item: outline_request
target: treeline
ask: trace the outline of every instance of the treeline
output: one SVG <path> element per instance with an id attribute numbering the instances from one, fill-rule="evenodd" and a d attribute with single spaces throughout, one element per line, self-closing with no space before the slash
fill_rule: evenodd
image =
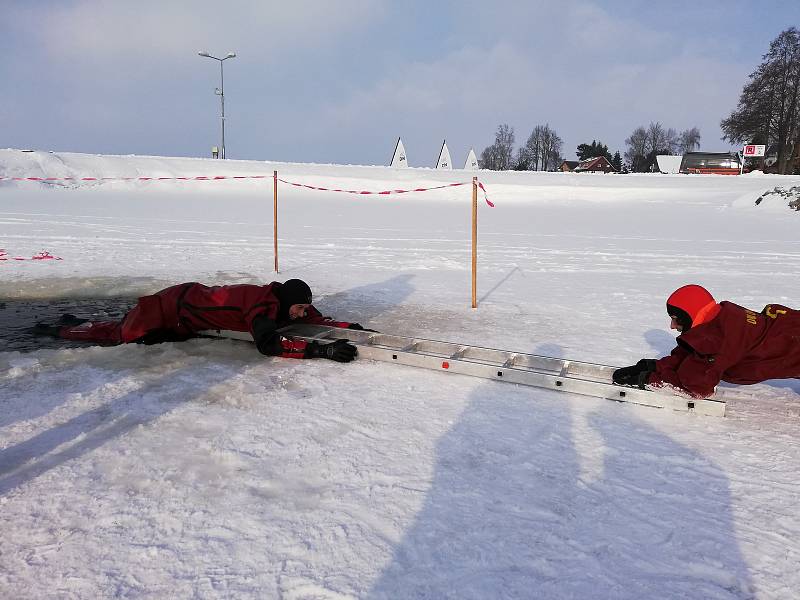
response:
<path id="1" fill-rule="evenodd" d="M 777 157 L 776 170 L 781 174 L 800 169 L 800 31 L 792 26 L 780 34 L 772 41 L 763 61 L 750 76 L 740 96 L 737 108 L 719 124 L 724 134 L 722 139 L 734 144 L 759 144 L 767 146 L 767 154 Z M 604 155 L 617 171 L 647 172 L 653 169 L 657 154 L 682 154 L 700 149 L 701 132 L 696 126 L 679 132 L 655 120 L 647 126 L 637 126 L 625 141 L 624 163 L 618 150 L 613 156 L 607 146 L 596 140 L 578 145 L 576 154 L 580 160 Z M 563 141 L 549 124 L 536 126 L 525 143 L 515 152 L 514 128 L 504 123 L 498 127 L 494 143 L 482 151 L 479 161 L 480 168 L 499 170 L 557 170 L 564 160 L 562 156 Z"/>
<path id="2" fill-rule="evenodd" d="M 701 135 L 699 130 L 696 126 L 678 133 L 674 128 L 666 128 L 659 122 L 651 122 L 648 127 L 638 126 L 625 141 L 626 146 L 625 157 L 627 168 L 633 172 L 647 172 L 653 168 L 657 155 L 669 155 L 682 154 L 693 151 L 699 148 Z"/>
<path id="3" fill-rule="evenodd" d="M 483 150 L 479 159 L 479 167 L 484 169 L 499 170 L 522 170 L 545 171 L 557 169 L 563 160 L 561 156 L 563 141 L 549 125 L 537 125 L 523 145 L 514 154 L 515 138 L 514 128 L 502 123 L 495 134 L 495 142 Z"/>
<path id="4" fill-rule="evenodd" d="M 700 132 L 696 126 L 678 133 L 672 128 L 665 129 L 660 122 L 651 122 L 648 127 L 638 126 L 626 141 L 625 163 L 618 150 L 612 155 L 607 146 L 598 140 L 577 145 L 576 155 L 580 161 L 605 156 L 616 172 L 645 172 L 651 170 L 655 162 L 655 157 L 660 154 L 682 154 L 699 148 Z M 497 170 L 556 171 L 564 161 L 562 155 L 563 141 L 550 124 L 536 125 L 525 143 L 515 151 L 515 129 L 507 124 L 501 124 L 496 131 L 494 143 L 483 150 L 479 159 L 479 168 Z"/>

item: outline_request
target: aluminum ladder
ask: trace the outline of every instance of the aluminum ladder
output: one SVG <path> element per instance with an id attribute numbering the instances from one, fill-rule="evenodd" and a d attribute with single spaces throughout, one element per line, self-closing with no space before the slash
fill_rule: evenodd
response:
<path id="1" fill-rule="evenodd" d="M 675 393 L 670 389 L 643 389 L 614 385 L 611 381 L 612 373 L 617 367 L 530 354 L 417 338 L 317 325 L 299 324 L 278 329 L 280 334 L 288 338 L 329 343 L 337 339 L 347 339 L 358 348 L 358 357 L 368 359 L 484 378 L 499 381 L 578 394 L 653 407 L 664 408 L 712 416 L 725 416 L 726 403 L 722 393 L 707 399 L 697 399 Z M 204 336 L 253 341 L 250 333 L 224 330 L 209 330 L 202 332 Z"/>

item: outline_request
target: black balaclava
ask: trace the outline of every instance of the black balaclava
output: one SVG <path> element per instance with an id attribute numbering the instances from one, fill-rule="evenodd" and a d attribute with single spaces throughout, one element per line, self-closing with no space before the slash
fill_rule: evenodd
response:
<path id="1" fill-rule="evenodd" d="M 299 279 L 291 279 L 278 286 L 275 292 L 280 304 L 278 319 L 280 321 L 289 321 L 289 309 L 292 305 L 299 304 L 311 304 L 312 300 L 312 290 L 305 282 Z"/>
<path id="2" fill-rule="evenodd" d="M 676 322 L 681 326 L 681 333 L 688 331 L 692 325 L 692 319 L 686 311 L 678 307 L 668 304 L 667 309 L 668 316 L 675 318 Z"/>

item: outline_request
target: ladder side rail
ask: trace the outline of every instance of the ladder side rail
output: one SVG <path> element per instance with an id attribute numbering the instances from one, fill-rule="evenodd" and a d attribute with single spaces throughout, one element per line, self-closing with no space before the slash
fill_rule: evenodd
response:
<path id="1" fill-rule="evenodd" d="M 285 336 L 308 341 L 347 339 L 357 345 L 361 357 L 370 359 L 468 375 L 531 386 L 656 407 L 695 412 L 713 416 L 725 416 L 725 403 L 723 398 L 695 399 L 674 393 L 669 390 L 640 389 L 613 385 L 611 381 L 612 366 L 523 354 L 428 340 L 423 341 L 436 343 L 427 346 L 428 352 L 420 345 L 413 346 L 413 350 L 406 350 L 420 339 L 314 325 L 299 325 L 278 330 Z M 208 331 L 203 333 L 213 337 L 222 337 L 253 342 L 252 337 L 248 332 L 222 331 Z M 468 350 L 478 348 L 484 352 L 477 355 L 489 358 L 497 353 L 497 360 L 479 361 Z"/>

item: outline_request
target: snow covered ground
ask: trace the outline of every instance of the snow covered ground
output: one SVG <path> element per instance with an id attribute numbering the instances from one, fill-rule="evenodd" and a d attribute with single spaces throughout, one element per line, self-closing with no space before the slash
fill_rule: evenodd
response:
<path id="1" fill-rule="evenodd" d="M 183 597 L 288 598 L 796 598 L 800 587 L 800 442 L 800 379 L 736 388 L 725 419 L 668 412 L 363 360 L 348 364 L 263 358 L 246 342 L 195 340 L 181 344 L 0 351 L 0 596 L 11 598 Z M 497 208 L 480 205 L 478 310 L 470 309 L 470 187 L 392 196 L 335 194 L 285 186 L 280 187 L 280 275 L 272 272 L 272 180 L 53 182 L 0 181 L 0 246 L 11 256 L 30 257 L 45 249 L 64 260 L 0 261 L 0 313 L 23 301 L 131 298 L 177 282 L 237 283 L 301 277 L 311 283 L 321 312 L 388 332 L 620 365 L 666 354 L 673 345 L 663 302 L 673 289 L 690 281 L 706 285 L 715 295 L 758 310 L 769 301 L 800 307 L 800 214 L 776 194 L 754 203 L 768 189 L 800 185 L 800 178 L 763 176 L 595 175 L 478 172 Z M 272 174 L 309 185 L 378 191 L 471 180 L 473 172 L 41 153 L 0 150 L 0 177 L 157 177 Z"/>

